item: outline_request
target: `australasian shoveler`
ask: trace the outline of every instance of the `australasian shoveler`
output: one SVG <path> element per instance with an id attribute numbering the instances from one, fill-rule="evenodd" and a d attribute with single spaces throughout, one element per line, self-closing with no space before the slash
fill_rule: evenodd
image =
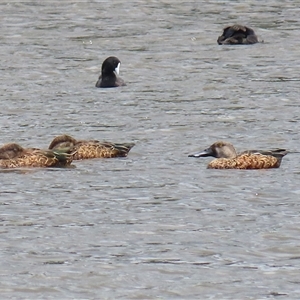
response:
<path id="1" fill-rule="evenodd" d="M 232 144 L 227 142 L 222 141 L 218 141 L 213 144 L 208 148 L 201 152 L 189 155 L 189 157 L 204 157 L 211 156 L 216 158 L 209 163 L 207 168 L 214 169 L 260 169 L 279 168 L 281 163 L 282 158 L 289 152 L 284 149 L 266 150 L 268 151 L 260 150 L 249 150 L 238 154 Z"/>
<path id="2" fill-rule="evenodd" d="M 68 135 L 61 135 L 54 138 L 50 145 L 49 149 L 53 150 L 66 148 L 70 147 L 74 153 L 73 158 L 75 160 L 87 159 L 96 158 L 103 158 L 126 157 L 130 150 L 135 144 L 133 143 L 120 143 L 102 142 L 94 140 L 77 140 L 72 137 Z"/>

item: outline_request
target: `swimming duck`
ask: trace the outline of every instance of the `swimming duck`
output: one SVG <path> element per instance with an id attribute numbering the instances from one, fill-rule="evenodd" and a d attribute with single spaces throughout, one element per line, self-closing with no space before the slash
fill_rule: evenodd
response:
<path id="1" fill-rule="evenodd" d="M 223 32 L 221 36 L 219 36 L 217 41 L 219 45 L 230 44 L 228 45 L 245 44 L 253 44 L 258 42 L 258 39 L 254 32 L 254 30 L 248 27 L 242 25 L 236 24 L 234 25 L 225 27 Z"/>
<path id="2" fill-rule="evenodd" d="M 65 150 L 61 151 L 41 150 L 36 148 L 28 148 L 26 149 L 15 143 L 11 143 L 5 145 L 0 148 L 0 168 L 9 168 L 32 167 L 62 167 L 70 165 L 72 161 L 72 155 Z"/>
<path id="3" fill-rule="evenodd" d="M 216 158 L 209 163 L 207 168 L 212 169 L 260 169 L 279 168 L 281 163 L 282 158 L 289 152 L 284 149 L 278 149 L 266 151 L 256 150 L 250 150 L 237 154 L 235 149 L 231 143 L 226 142 L 222 141 L 218 141 L 213 144 L 202 152 L 197 153 L 189 155 L 189 157 L 203 157 L 212 156 Z"/>
<path id="4" fill-rule="evenodd" d="M 61 135 L 54 138 L 54 139 L 48 148 L 54 150 L 62 148 L 71 147 L 72 151 L 74 151 L 73 159 L 76 160 L 95 158 L 105 158 L 122 157 L 126 157 L 131 148 L 136 144 L 132 143 L 125 143 L 119 144 L 107 142 L 101 142 L 94 140 L 77 140 L 72 137 L 68 135 Z"/>
<path id="5" fill-rule="evenodd" d="M 112 56 L 105 59 L 102 65 L 101 75 L 100 75 L 98 80 L 96 83 L 96 87 L 101 88 L 109 88 L 113 87 L 126 86 L 125 82 L 120 78 L 116 76 L 120 73 L 119 72 L 121 62 L 120 61 L 117 57 Z"/>

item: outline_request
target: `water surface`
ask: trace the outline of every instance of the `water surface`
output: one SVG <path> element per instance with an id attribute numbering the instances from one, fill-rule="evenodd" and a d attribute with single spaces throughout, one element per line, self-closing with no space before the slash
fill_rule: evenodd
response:
<path id="1" fill-rule="evenodd" d="M 210 158 L 196 159 L 186 157 L 190 153 L 205 148 L 218 139 L 230 140 L 240 151 L 251 148 L 286 148 L 295 152 L 299 146 L 299 14 L 298 1 L 180 1 L 117 1 L 53 1 L 1 2 L 0 7 L 1 36 L 0 65 L 2 75 L 0 101 L 1 143 L 17 142 L 24 146 L 47 147 L 56 135 L 66 133 L 81 138 L 137 143 L 127 158 L 74 162 L 74 169 L 1 170 L 0 203 L 2 207 L 0 218 L 1 275 L 0 294 L 5 299 L 299 299 L 300 240 L 299 195 L 299 155 L 293 152 L 285 157 L 280 169 L 258 171 L 206 170 Z M 224 26 L 238 22 L 253 27 L 262 43 L 251 46 L 218 46 L 216 41 Z M 111 55 L 118 56 L 122 62 L 120 75 L 127 83 L 126 87 L 115 89 L 98 89 L 94 87 L 104 59 Z"/>

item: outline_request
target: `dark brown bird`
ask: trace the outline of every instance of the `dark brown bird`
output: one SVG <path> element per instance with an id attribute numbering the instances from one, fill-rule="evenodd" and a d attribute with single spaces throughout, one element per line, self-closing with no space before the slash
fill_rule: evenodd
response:
<path id="1" fill-rule="evenodd" d="M 289 152 L 284 149 L 278 149 L 266 151 L 256 150 L 250 150 L 237 154 L 235 149 L 231 143 L 220 141 L 213 144 L 202 152 L 189 155 L 189 157 L 204 157 L 211 156 L 216 158 L 209 163 L 207 168 L 214 169 L 260 169 L 279 168 L 281 163 L 282 158 Z"/>
<path id="2" fill-rule="evenodd" d="M 217 41 L 219 45 L 227 45 L 246 44 L 253 44 L 258 42 L 258 39 L 253 29 L 250 28 L 242 25 L 236 24 L 232 26 L 225 27 L 221 36 L 219 36 Z"/>
<path id="3" fill-rule="evenodd" d="M 0 148 L 0 168 L 9 168 L 32 167 L 62 167 L 69 166 L 72 161 L 72 154 L 68 153 L 65 151 L 60 151 L 42 150 L 34 148 L 28 148 L 26 149 L 15 143 L 11 143 L 5 145 Z"/>
<path id="4" fill-rule="evenodd" d="M 94 158 L 107 158 L 122 157 L 126 157 L 131 148 L 136 144 L 132 143 L 124 143 L 120 144 L 107 142 L 101 142 L 94 140 L 77 140 L 72 137 L 68 135 L 60 135 L 53 140 L 48 148 L 54 150 L 58 149 L 62 149 L 70 147 L 74 153 L 73 158 L 75 160 L 87 159 Z"/>
<path id="5" fill-rule="evenodd" d="M 126 86 L 125 82 L 119 77 L 117 76 L 119 73 L 121 61 L 116 57 L 112 56 L 105 59 L 102 65 L 101 71 L 101 75 L 100 75 L 98 80 L 96 83 L 96 87 L 101 88 L 109 88 L 122 86 Z"/>

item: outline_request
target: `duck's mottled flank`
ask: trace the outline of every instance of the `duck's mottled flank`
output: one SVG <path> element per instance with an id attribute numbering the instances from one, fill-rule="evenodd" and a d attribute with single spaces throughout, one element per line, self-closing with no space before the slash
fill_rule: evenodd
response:
<path id="1" fill-rule="evenodd" d="M 87 141 L 83 140 L 77 140 L 70 136 L 66 135 L 62 135 L 55 138 L 51 143 L 48 149 L 58 149 L 66 147 L 72 147 L 74 152 L 73 159 L 76 160 L 96 158 L 107 158 L 122 157 L 126 157 L 131 149 L 135 144 L 133 143 L 124 143 L 120 144 L 108 142 L 102 142 L 94 140 Z"/>
<path id="2" fill-rule="evenodd" d="M 33 167 L 64 167 L 70 165 L 72 161 L 72 155 L 68 153 L 59 151 L 43 150 L 38 149 L 34 148 L 30 148 L 24 149 L 20 145 L 13 143 L 2 146 L 0 149 L 0 168 L 10 168 Z"/>
<path id="3" fill-rule="evenodd" d="M 258 42 L 258 39 L 253 29 L 250 28 L 242 25 L 237 24 L 233 24 L 235 25 L 225 27 L 221 36 L 219 36 L 217 41 L 219 45 L 227 45 L 246 44 L 254 44 Z"/>
<path id="4" fill-rule="evenodd" d="M 210 169 L 262 169 L 277 168 L 280 166 L 280 162 L 276 157 L 263 155 L 259 154 L 254 154 L 248 153 L 250 154 L 246 154 L 240 155 L 235 158 L 218 158 L 213 160 L 209 163 L 207 168 Z"/>

